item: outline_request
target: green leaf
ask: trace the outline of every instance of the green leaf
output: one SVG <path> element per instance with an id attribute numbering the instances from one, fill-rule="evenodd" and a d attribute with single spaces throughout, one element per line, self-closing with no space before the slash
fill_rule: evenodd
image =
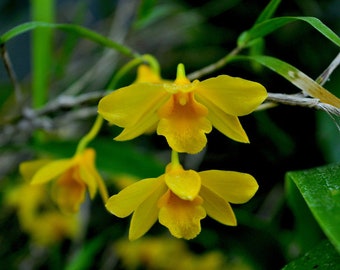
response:
<path id="1" fill-rule="evenodd" d="M 71 261 L 69 262 L 65 268 L 67 270 L 78 270 L 90 269 L 93 264 L 95 260 L 96 255 L 99 251 L 107 242 L 107 236 L 106 234 L 102 234 L 97 237 L 89 241 L 81 246 L 81 247 L 78 251 L 75 256 L 73 256 Z"/>
<path id="2" fill-rule="evenodd" d="M 329 163 L 340 162 L 340 148 L 339 129 L 336 125 L 340 126 L 340 117 L 336 118 L 335 116 L 331 117 L 326 112 L 318 111 L 316 114 L 316 133 L 319 145 L 323 155 L 323 158 Z M 332 91 L 336 95 L 340 97 L 340 69 L 333 73 L 331 77 L 327 82 L 326 85 L 328 89 Z"/>
<path id="3" fill-rule="evenodd" d="M 41 29 L 41 28 L 33 31 L 32 40 L 32 65 L 33 69 L 32 74 L 32 91 L 33 107 L 38 108 L 42 106 L 46 103 L 48 90 L 49 76 L 49 68 L 53 61 L 51 56 L 52 52 L 53 29 L 47 29 L 49 28 Z M 55 15 L 54 2 L 53 0 L 32 0 L 31 3 L 32 16 L 33 20 L 42 21 L 52 23 L 54 20 Z"/>
<path id="4" fill-rule="evenodd" d="M 285 186 L 285 191 L 287 199 L 288 204 L 292 211 L 294 216 L 294 229 L 292 232 L 293 241 L 292 245 L 294 245 L 296 250 L 296 254 L 300 255 L 306 252 L 315 246 L 322 238 L 324 236 L 321 231 L 319 226 L 307 205 L 299 190 L 294 182 L 290 179 L 286 177 Z"/>
<path id="5" fill-rule="evenodd" d="M 156 160 L 154 156 L 150 152 L 142 151 L 138 151 L 135 146 L 132 142 L 118 142 L 110 139 L 98 138 L 90 143 L 90 147 L 95 148 L 97 153 L 97 164 L 98 168 L 104 171 L 115 173 L 123 173 L 133 175 L 142 178 L 158 177 L 160 175 L 164 173 L 164 166 L 161 162 Z"/>
<path id="6" fill-rule="evenodd" d="M 328 27 L 324 24 L 318 19 L 314 17 L 276 17 L 278 18 L 269 19 L 255 25 L 249 30 L 242 33 L 239 37 L 237 43 L 239 47 L 247 47 L 249 44 L 249 42 L 257 38 L 263 37 L 271 33 L 281 27 L 293 22 L 298 21 L 303 21 L 307 23 L 313 27 L 332 42 L 340 47 L 340 40 L 339 36 Z"/>
<path id="7" fill-rule="evenodd" d="M 293 181 L 301 193 L 308 206 L 321 228 L 334 246 L 340 253 L 340 173 L 340 163 L 333 164 L 308 170 L 288 172 L 286 175 L 286 181 Z"/>
<path id="8" fill-rule="evenodd" d="M 317 246 L 308 252 L 300 258 L 292 262 L 285 266 L 282 270 L 294 270 L 317 269 L 339 269 L 340 261 L 340 256 L 329 241 L 324 240 Z"/>
<path id="9" fill-rule="evenodd" d="M 141 20 L 145 19 L 151 14 L 156 3 L 156 0 L 142 0 L 139 6 L 137 17 L 138 20 Z"/>
<path id="10" fill-rule="evenodd" d="M 308 76 L 298 69 L 291 65 L 283 61 L 273 57 L 261 55 L 255 55 L 251 56 L 237 56 L 233 57 L 233 60 L 249 60 L 257 62 L 270 69 L 282 76 L 303 91 L 303 93 L 310 96 L 318 99 L 322 102 L 327 103 L 336 107 L 340 109 L 340 99 L 335 96 Z"/>
<path id="11" fill-rule="evenodd" d="M 131 49 L 112 40 L 106 37 L 84 27 L 78 25 L 72 24 L 59 24 L 40 22 L 26 22 L 28 23 L 21 24 L 11 29 L 0 36 L 0 45 L 6 42 L 19 35 L 31 30 L 39 28 L 53 28 L 78 35 L 101 45 L 107 47 L 114 49 L 123 54 L 127 56 L 135 58 L 140 56 L 131 50 Z"/>
<path id="12" fill-rule="evenodd" d="M 118 142 L 113 140 L 100 137 L 98 137 L 89 144 L 89 148 L 94 148 L 96 151 L 96 164 L 99 170 L 102 171 L 113 174 L 123 174 L 132 175 L 140 178 L 153 177 L 157 177 L 163 173 L 164 173 L 164 164 L 156 160 L 149 152 L 136 150 L 135 145 L 131 142 Z M 45 155 L 52 155 L 58 158 L 69 158 L 73 156 L 77 147 L 77 142 L 63 141 L 65 142 L 49 142 L 37 144 L 33 146 L 35 150 Z"/>
<path id="13" fill-rule="evenodd" d="M 277 8 L 281 1 L 282 0 L 272 0 L 265 8 L 261 13 L 257 19 L 255 23 L 256 24 L 258 24 L 266 20 L 271 18 L 275 12 Z"/>

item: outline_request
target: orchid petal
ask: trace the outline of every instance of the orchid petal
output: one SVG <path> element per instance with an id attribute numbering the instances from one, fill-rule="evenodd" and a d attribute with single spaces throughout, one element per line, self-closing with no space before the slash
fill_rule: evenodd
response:
<path id="1" fill-rule="evenodd" d="M 88 188 L 91 199 L 93 198 L 97 190 L 97 175 L 93 172 L 96 172 L 95 165 L 94 167 L 95 161 L 95 152 L 93 149 L 89 148 L 79 155 L 80 156 L 75 157 L 79 159 L 79 167 L 78 165 L 80 179 L 78 180 L 80 181 L 84 181 L 86 184 Z"/>
<path id="2" fill-rule="evenodd" d="M 199 172 L 200 178 L 201 176 L 202 186 L 204 186 L 210 190 L 215 193 L 223 199 L 228 202 L 235 203 L 244 203 L 251 199 L 254 195 L 258 189 L 258 185 L 255 179 L 249 174 L 231 171 L 207 170 L 209 171 L 205 171 Z"/>
<path id="3" fill-rule="evenodd" d="M 158 188 L 157 182 L 160 181 L 160 178 L 148 178 L 150 179 L 145 179 L 137 182 L 127 187 L 121 191 L 116 195 L 111 196 L 108 200 L 105 206 L 106 206 L 107 210 L 113 214 L 119 217 L 125 217 L 129 216 L 132 212 L 136 210 L 138 206 L 154 192 Z"/>
<path id="4" fill-rule="evenodd" d="M 194 238 L 200 233 L 201 229 L 200 220 L 206 216 L 206 213 L 204 209 L 201 205 L 203 200 L 198 196 L 192 201 L 183 200 L 179 198 L 173 193 L 169 189 L 160 199 L 158 203 L 160 208 L 159 215 L 159 222 L 163 225 L 167 227 L 172 235 L 178 238 L 183 238 L 188 240 Z"/>
<path id="5" fill-rule="evenodd" d="M 200 177 L 198 173 L 192 170 L 175 169 L 166 173 L 164 177 L 166 183 L 170 190 L 180 198 L 184 200 L 189 200 L 191 201 L 195 199 L 199 192 L 201 187 L 201 182 Z"/>
<path id="6" fill-rule="evenodd" d="M 80 165 L 79 168 L 79 175 L 80 179 L 79 180 L 84 182 L 87 186 L 89 193 L 91 199 L 93 199 L 97 190 L 97 184 L 95 176 L 92 173 L 90 169 L 85 166 Z"/>
<path id="7" fill-rule="evenodd" d="M 45 183 L 60 175 L 74 165 L 74 161 L 71 159 L 62 159 L 60 160 L 52 161 L 38 170 L 34 175 L 31 181 L 31 184 L 40 184 Z"/>
<path id="8" fill-rule="evenodd" d="M 139 238 L 145 234 L 154 224 L 158 218 L 159 207 L 158 209 L 157 203 L 160 198 L 166 191 L 166 186 L 163 181 L 159 181 L 156 190 L 137 207 L 132 216 L 129 232 L 129 240 L 135 240 Z"/>
<path id="9" fill-rule="evenodd" d="M 147 115 L 137 123 L 135 125 L 126 127 L 118 136 L 114 138 L 115 140 L 119 141 L 123 141 L 132 139 L 137 137 L 145 133 L 151 133 L 155 131 L 156 129 L 157 124 L 159 120 L 158 116 L 156 112 Z"/>
<path id="10" fill-rule="evenodd" d="M 244 143 L 249 143 L 249 139 L 240 122 L 237 116 L 231 115 L 224 112 L 218 107 L 214 105 L 214 104 L 207 100 L 202 101 L 198 98 L 199 101 L 206 105 L 209 109 L 209 113 L 207 117 L 210 121 L 213 126 L 226 136 L 236 141 Z"/>
<path id="11" fill-rule="evenodd" d="M 261 84 L 240 78 L 233 77 L 225 75 L 220 75 L 220 76 L 202 81 L 195 90 L 195 93 L 200 96 L 200 99 L 209 101 L 229 115 L 240 116 L 248 114 L 255 110 L 265 99 L 267 95 L 266 89 Z"/>
<path id="12" fill-rule="evenodd" d="M 162 84 L 142 83 L 137 83 L 126 87 L 121 88 L 102 98 L 99 103 L 98 107 L 98 111 L 100 115 L 111 123 L 121 127 L 131 127 L 135 125 L 144 118 L 149 118 L 149 115 L 154 114 L 170 95 L 163 89 Z"/>
<path id="13" fill-rule="evenodd" d="M 219 222 L 225 225 L 234 226 L 238 225 L 237 224 L 236 218 L 234 213 L 229 203 L 220 197 L 209 189 L 203 186 L 201 188 L 200 195 L 202 196 L 203 200 L 203 206 L 205 209 L 207 213 L 207 215 Z"/>
<path id="14" fill-rule="evenodd" d="M 26 181 L 30 181 L 38 170 L 46 165 L 51 162 L 51 160 L 45 159 L 39 159 L 41 160 L 36 160 L 23 162 L 20 164 L 19 169 L 21 174 L 25 180 Z"/>

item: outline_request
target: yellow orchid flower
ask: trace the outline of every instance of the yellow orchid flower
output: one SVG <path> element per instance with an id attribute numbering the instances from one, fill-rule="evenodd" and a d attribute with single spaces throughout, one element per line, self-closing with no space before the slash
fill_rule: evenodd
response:
<path id="1" fill-rule="evenodd" d="M 191 239 L 197 236 L 201 231 L 200 221 L 207 215 L 223 224 L 233 226 L 237 224 L 235 216 L 229 203 L 245 203 L 254 195 L 258 188 L 257 182 L 251 175 L 239 172 L 229 171 L 210 170 L 199 172 L 192 170 L 184 170 L 179 163 L 173 162 L 167 165 L 166 173 L 156 178 L 150 178 L 139 181 L 127 187 L 115 195 L 110 197 L 106 203 L 106 207 L 108 211 L 117 216 L 123 218 L 128 216 L 133 213 L 129 231 L 129 239 L 134 240 L 144 235 L 153 225 L 158 219 L 161 224 L 167 227 L 172 235 L 178 238 Z"/>
<path id="2" fill-rule="evenodd" d="M 68 159 L 63 159 L 52 161 L 42 160 L 28 161 L 20 164 L 20 171 L 24 178 L 34 184 L 41 184 L 46 183 L 56 178 L 55 182 L 52 189 L 52 193 L 53 197 L 62 211 L 67 212 L 77 212 L 81 204 L 85 198 L 86 189 L 88 189 L 91 200 L 95 195 L 98 187 L 105 203 L 108 197 L 104 182 L 95 167 L 95 151 L 89 148 Z"/>
<path id="3" fill-rule="evenodd" d="M 47 194 L 46 186 L 42 185 L 31 185 L 26 182 L 25 183 L 18 185 L 8 192 L 5 198 L 5 206 L 7 206 L 15 208 L 21 228 L 26 233 L 31 237 L 32 242 L 40 245 L 47 246 L 57 243 L 67 238 L 72 239 L 76 237 L 80 230 L 79 218 L 75 215 L 64 215 L 58 210 L 50 199 Z"/>
<path id="4" fill-rule="evenodd" d="M 267 93 L 264 87 L 258 83 L 239 78 L 223 75 L 202 81 L 196 80 L 191 82 L 185 77 L 184 67 L 181 63 L 178 68 L 176 81 L 172 82 L 164 81 L 160 77 L 147 75 L 128 86 L 119 89 L 102 98 L 98 106 L 98 113 L 112 124 L 125 128 L 115 139 L 119 141 L 129 140 L 148 132 L 157 130 L 157 134 L 165 136 L 170 147 L 178 152 L 197 153 L 205 147 L 207 141 L 206 134 L 210 132 L 213 126 L 225 135 L 236 141 L 248 143 L 248 138 L 237 117 L 246 115 L 252 112 L 266 99 Z"/>
<path id="5" fill-rule="evenodd" d="M 156 237 L 145 237 L 137 241 L 131 242 L 125 239 L 120 239 L 113 244 L 113 249 L 116 255 L 120 260 L 123 269 L 155 269 L 170 270 L 174 269 L 181 270 L 207 270 L 205 269 L 213 270 L 230 269 L 226 266 L 231 266 L 231 263 L 227 264 L 222 252 L 216 250 L 197 254 L 193 253 L 185 242 L 179 239 L 171 238 L 167 236 L 158 236 Z"/>

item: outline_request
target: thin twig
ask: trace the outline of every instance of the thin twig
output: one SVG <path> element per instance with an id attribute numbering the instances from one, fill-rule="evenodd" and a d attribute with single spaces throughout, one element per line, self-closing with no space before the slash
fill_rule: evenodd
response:
<path id="1" fill-rule="evenodd" d="M 333 115 L 340 116 L 340 108 L 337 108 L 329 104 L 323 103 L 318 100 L 318 99 L 306 97 L 301 94 L 296 94 L 292 95 L 277 93 L 268 93 L 268 97 L 267 97 L 266 101 L 278 103 L 287 105 L 298 106 L 317 109 L 322 110 Z"/>
<path id="2" fill-rule="evenodd" d="M 79 79 L 74 83 L 67 88 L 64 93 L 66 95 L 75 95 L 82 91 L 84 87 L 88 86 L 91 81 L 96 80 L 98 81 L 100 77 L 104 81 L 109 79 L 110 74 L 112 74 L 117 63 L 119 58 L 117 52 L 111 49 L 106 49 L 100 59 Z M 114 16 L 108 36 L 110 38 L 122 44 L 126 37 L 130 28 L 132 22 L 132 18 L 135 14 L 139 1 L 133 0 L 120 0 L 117 4 L 116 10 Z"/>
<path id="3" fill-rule="evenodd" d="M 340 64 L 340 52 L 331 63 L 325 70 L 316 80 L 316 82 L 320 84 L 320 85 L 324 85 L 329 79 L 330 76 L 333 72 Z"/>
<path id="4" fill-rule="evenodd" d="M 205 67 L 201 69 L 187 75 L 188 79 L 192 81 L 192 80 L 197 79 L 203 76 L 211 73 L 221 68 L 229 62 L 233 56 L 237 55 L 242 49 L 243 48 L 237 47 L 236 47 L 228 54 L 216 62 Z"/>
<path id="5" fill-rule="evenodd" d="M 6 49 L 5 44 L 1 44 L 0 46 L 1 56 L 3 60 L 5 68 L 13 85 L 15 93 L 17 104 L 21 104 L 23 99 L 22 91 L 17 79 L 17 77 L 13 68 L 10 58 Z"/>
<path id="6" fill-rule="evenodd" d="M 104 96 L 104 93 L 101 91 L 97 91 L 93 92 L 89 92 L 78 96 L 68 96 L 62 95 L 46 104 L 43 108 L 41 108 L 34 110 L 26 110 L 26 112 L 39 116 L 55 112 L 61 109 L 73 108 L 82 104 L 86 104 L 92 101 L 93 102 L 97 102 L 100 98 Z"/>

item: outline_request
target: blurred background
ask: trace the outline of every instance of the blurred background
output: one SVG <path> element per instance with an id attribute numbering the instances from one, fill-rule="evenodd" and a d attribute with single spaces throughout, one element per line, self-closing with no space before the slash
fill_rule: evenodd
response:
<path id="1" fill-rule="evenodd" d="M 98 198 L 86 206 L 82 237 L 79 241 L 61 240 L 54 245 L 32 246 L 31 235 L 21 228 L 13 206 L 1 207 L 0 218 L 0 254 L 2 265 L 8 265 L 8 269 L 38 269 L 45 267 L 53 269 L 170 269 L 170 261 L 189 261 L 189 263 L 175 266 L 180 269 L 254 269 L 278 269 L 301 254 L 294 244 L 295 219 L 285 197 L 284 181 L 286 172 L 305 169 L 340 161 L 340 141 L 336 121 L 326 113 L 306 108 L 281 105 L 240 118 L 241 122 L 249 137 L 251 143 L 246 145 L 234 142 L 214 129 L 208 136 L 208 145 L 202 153 L 194 156 L 182 156 L 185 166 L 196 170 L 219 169 L 250 173 L 257 179 L 260 189 L 253 199 L 244 205 L 234 207 L 239 226 L 227 227 L 207 218 L 202 221 L 202 233 L 191 241 L 175 240 L 157 223 L 139 245 L 126 241 L 129 219 L 119 219 L 107 213 Z M 81 25 L 128 46 L 138 52 L 151 54 L 159 60 L 163 78 L 174 79 L 177 63 L 183 63 L 188 74 L 219 60 L 234 48 L 239 35 L 251 27 L 269 1 L 213 0 L 140 1 L 132 0 L 96 0 L 78 1 L 55 0 L 55 22 Z M 59 156 L 72 156 L 78 139 L 92 126 L 98 100 L 95 98 L 76 108 L 64 108 L 45 115 L 43 120 L 53 124 L 44 145 L 33 144 L 31 127 L 17 126 L 18 118 L 9 123 L 4 121 L 6 115 L 21 108 L 14 108 L 13 87 L 4 66 L 0 64 L 0 114 L 2 134 L 0 140 L 0 181 L 1 203 L 6 205 L 8 192 L 20 182 L 17 168 L 21 161 L 34 158 L 46 152 Z M 53 50 L 48 93 L 50 101 L 63 94 L 74 96 L 94 92 L 103 92 L 113 74 L 130 59 L 79 37 L 56 30 L 53 34 Z M 117 183 L 161 175 L 170 155 L 165 139 L 157 135 L 144 136 L 117 146 L 111 139 L 120 132 L 120 128 L 105 126 L 93 144 L 98 153 L 97 163 L 109 185 L 111 196 L 121 188 Z M 304 22 L 295 22 L 276 31 L 266 38 L 263 54 L 273 56 L 291 64 L 311 77 L 316 78 L 325 70 L 338 53 L 338 48 Z M 274 16 L 315 16 L 338 34 L 340 29 L 340 2 L 336 0 L 283 0 Z M 269 92 L 290 94 L 300 92 L 292 84 L 268 69 L 248 62 L 234 62 L 208 76 L 224 74 L 256 81 L 264 85 Z M 25 98 L 24 106 L 30 106 L 31 76 L 31 35 L 29 31 L 9 41 L 6 47 Z M 0 35 L 17 25 L 31 20 L 31 1 L 19 0 L 0 0 Z M 340 70 L 336 70 L 324 87 L 340 97 Z M 135 70 L 119 81 L 119 87 L 129 84 L 135 79 Z M 75 116 L 74 110 L 88 108 L 79 116 Z"/>

